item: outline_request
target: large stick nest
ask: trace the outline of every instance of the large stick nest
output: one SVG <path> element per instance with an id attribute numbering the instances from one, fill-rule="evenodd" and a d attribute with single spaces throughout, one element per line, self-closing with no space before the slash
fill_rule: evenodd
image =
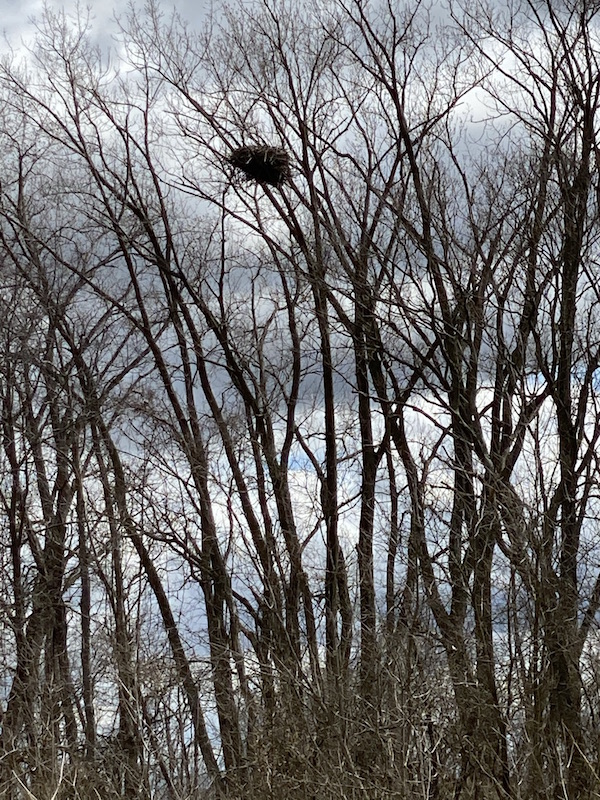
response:
<path id="1" fill-rule="evenodd" d="M 233 167 L 241 171 L 249 179 L 261 184 L 266 184 L 278 187 L 288 180 L 290 175 L 289 157 L 287 152 L 282 148 L 266 146 L 251 146 L 236 149 L 230 154 L 227 160 Z"/>

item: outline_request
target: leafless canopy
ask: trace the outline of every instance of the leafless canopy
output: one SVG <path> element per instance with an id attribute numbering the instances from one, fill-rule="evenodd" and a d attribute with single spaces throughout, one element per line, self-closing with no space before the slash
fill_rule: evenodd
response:
<path id="1" fill-rule="evenodd" d="M 26 62 L 0 58 L 0 799 L 16 800 L 600 800 L 600 7 L 597 0 L 327 0 L 219 0 L 199 31 L 150 0 L 123 20 L 115 61 L 107 59 L 83 21 L 46 9 Z"/>

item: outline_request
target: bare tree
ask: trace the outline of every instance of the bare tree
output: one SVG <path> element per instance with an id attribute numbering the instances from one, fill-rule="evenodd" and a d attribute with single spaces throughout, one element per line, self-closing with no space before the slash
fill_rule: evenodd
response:
<path id="1" fill-rule="evenodd" d="M 598 11 L 584 0 L 442 9 L 339 1 L 327 7 L 263 1 L 228 7 L 200 33 L 153 7 L 130 17 L 122 29 L 122 73 L 91 45 L 85 25 L 46 15 L 26 73 L 9 61 L 1 67 L 3 167 L 0 214 L 2 265 L 2 501 L 7 523 L 3 645 L 9 674 L 2 715 L 2 781 L 13 795 L 51 796 L 59 784 L 82 797 L 94 791 L 122 797 L 266 797 L 592 798 L 597 780 L 597 709 L 593 657 L 600 592 L 597 559 L 597 217 Z"/>

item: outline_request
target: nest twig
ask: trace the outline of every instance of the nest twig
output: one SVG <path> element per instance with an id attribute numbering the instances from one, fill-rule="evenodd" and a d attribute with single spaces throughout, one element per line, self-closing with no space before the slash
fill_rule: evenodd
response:
<path id="1" fill-rule="evenodd" d="M 233 167 L 241 171 L 249 179 L 261 184 L 266 184 L 277 187 L 281 186 L 290 177 L 289 155 L 283 148 L 267 146 L 248 146 L 235 149 L 229 156 L 227 160 Z"/>

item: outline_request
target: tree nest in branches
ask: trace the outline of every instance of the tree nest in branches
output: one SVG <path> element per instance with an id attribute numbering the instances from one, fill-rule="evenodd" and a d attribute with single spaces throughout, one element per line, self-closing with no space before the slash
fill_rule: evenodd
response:
<path id="1" fill-rule="evenodd" d="M 242 147 L 235 150 L 230 154 L 227 160 L 233 167 L 241 171 L 249 180 L 253 180 L 260 184 L 267 184 L 277 187 L 281 186 L 289 177 L 290 173 L 288 152 L 281 148 L 266 146 L 255 146 L 251 147 Z"/>

